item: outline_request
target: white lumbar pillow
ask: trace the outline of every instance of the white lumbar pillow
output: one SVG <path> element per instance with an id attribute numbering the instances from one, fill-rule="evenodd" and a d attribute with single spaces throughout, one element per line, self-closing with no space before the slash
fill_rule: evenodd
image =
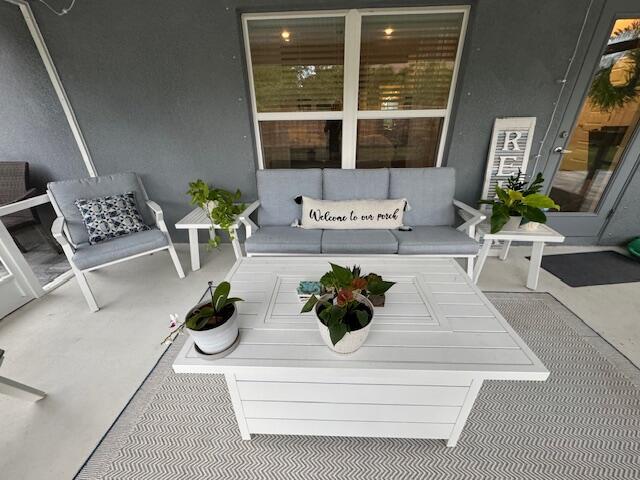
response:
<path id="1" fill-rule="evenodd" d="M 302 196 L 302 218 L 301 227 L 307 229 L 396 229 L 403 226 L 403 216 L 406 203 L 406 199 L 372 200 L 350 200 L 342 201 L 320 200 Z"/>

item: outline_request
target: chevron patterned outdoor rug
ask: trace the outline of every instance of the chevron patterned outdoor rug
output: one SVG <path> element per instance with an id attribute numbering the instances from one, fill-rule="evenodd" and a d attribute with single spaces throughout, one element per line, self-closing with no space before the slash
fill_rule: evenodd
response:
<path id="1" fill-rule="evenodd" d="M 275 479 L 382 479 L 537 479 L 601 479 L 612 480 L 640 478 L 640 373 L 623 357 L 550 295 L 533 293 L 496 293 L 487 295 L 552 373 L 547 382 L 485 382 L 457 447 L 447 448 L 444 441 L 253 435 L 253 441 L 241 441 L 223 378 L 216 376 L 174 374 L 170 367 L 182 341 L 170 347 L 79 473 L 76 479 Z"/>

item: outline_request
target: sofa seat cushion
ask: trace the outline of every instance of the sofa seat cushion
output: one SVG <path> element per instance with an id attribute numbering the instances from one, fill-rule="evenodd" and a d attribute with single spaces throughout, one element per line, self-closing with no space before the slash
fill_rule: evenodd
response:
<path id="1" fill-rule="evenodd" d="M 322 230 L 306 230 L 301 228 L 286 226 L 268 226 L 260 228 L 250 237 L 246 240 L 245 245 L 247 253 L 258 253 L 307 254 L 317 254 L 321 253 L 321 244 Z"/>
<path id="2" fill-rule="evenodd" d="M 118 260 L 131 256 L 167 246 L 168 244 L 167 236 L 157 228 L 151 228 L 149 230 L 133 233 L 116 238 L 104 241 L 94 245 L 86 243 L 80 244 L 72 258 L 73 262 L 79 269 L 84 270 Z"/>
<path id="3" fill-rule="evenodd" d="M 337 254 L 393 254 L 398 252 L 398 242 L 392 233 L 388 230 L 324 230 L 322 237 L 322 253 Z"/>
<path id="4" fill-rule="evenodd" d="M 478 253 L 479 247 L 478 243 L 463 232 L 461 232 L 452 227 L 442 226 L 418 226 L 409 231 L 394 231 L 392 232 L 398 242 L 398 254 L 431 254 L 454 255 L 474 255 Z"/>

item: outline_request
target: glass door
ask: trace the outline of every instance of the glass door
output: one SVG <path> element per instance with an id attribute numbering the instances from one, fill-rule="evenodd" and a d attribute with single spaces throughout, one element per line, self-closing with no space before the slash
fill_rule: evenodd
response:
<path id="1" fill-rule="evenodd" d="M 573 112 L 571 104 L 580 105 L 574 124 L 566 130 L 566 118 L 558 133 L 558 142 L 553 146 L 548 169 L 556 172 L 552 175 L 550 195 L 562 208 L 561 213 L 550 215 L 550 224 L 569 236 L 597 238 L 611 213 L 617 199 L 637 159 L 640 148 L 639 132 L 640 114 L 640 15 L 632 17 L 617 18 L 612 23 L 606 18 L 608 37 L 603 48 L 601 42 L 599 46 L 599 57 L 595 71 L 590 68 L 580 75 L 589 79 L 585 98 L 582 90 L 579 103 L 574 97 L 569 103 L 568 112 Z"/>

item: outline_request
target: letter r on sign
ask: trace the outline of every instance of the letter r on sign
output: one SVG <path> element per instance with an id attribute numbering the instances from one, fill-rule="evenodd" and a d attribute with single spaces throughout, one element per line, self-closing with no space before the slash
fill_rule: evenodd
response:
<path id="1" fill-rule="evenodd" d="M 512 151 L 520 151 L 520 148 L 518 142 L 522 135 L 522 132 L 518 131 L 505 131 L 505 136 L 503 145 L 502 150 L 505 151 L 511 150 L 509 148 L 509 144 L 513 145 Z"/>

